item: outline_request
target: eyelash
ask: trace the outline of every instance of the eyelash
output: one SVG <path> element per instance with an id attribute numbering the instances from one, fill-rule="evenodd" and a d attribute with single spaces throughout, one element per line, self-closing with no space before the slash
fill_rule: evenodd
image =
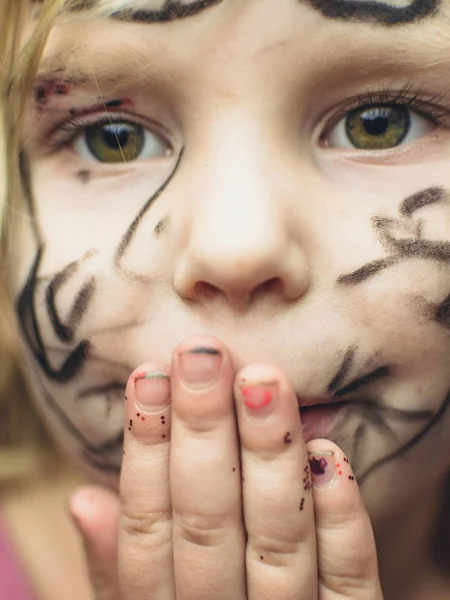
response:
<path id="1" fill-rule="evenodd" d="M 445 125 L 444 119 L 450 115 L 450 108 L 444 108 L 438 104 L 448 96 L 450 90 L 432 97 L 428 100 L 423 100 L 423 88 L 417 88 L 411 83 L 397 91 L 393 91 L 392 87 L 382 86 L 377 90 L 372 90 L 368 89 L 366 92 L 359 94 L 352 100 L 339 108 L 337 114 L 333 116 L 326 128 L 326 133 L 335 126 L 353 110 L 368 108 L 376 106 L 391 106 L 395 105 L 404 107 L 413 110 L 422 116 L 430 119 L 437 124 Z"/>
<path id="2" fill-rule="evenodd" d="M 390 86 L 382 86 L 376 90 L 367 90 L 339 107 L 336 113 L 329 120 L 321 136 L 321 140 L 343 119 L 353 110 L 379 106 L 388 106 L 399 105 L 415 111 L 422 116 L 431 120 L 438 125 L 446 125 L 450 127 L 450 123 L 445 123 L 445 119 L 450 115 L 450 109 L 439 105 L 448 95 L 450 90 L 432 97 L 428 101 L 422 98 L 423 88 L 415 88 L 413 84 L 409 84 L 394 92 Z M 96 119 L 94 115 L 76 117 L 54 125 L 45 144 L 50 152 L 57 152 L 64 148 L 70 147 L 79 136 L 90 126 L 108 124 L 124 121 L 145 126 L 125 113 L 109 112 Z M 173 147 L 166 135 L 155 125 L 151 131 L 165 140 L 169 147 Z"/>
<path id="3" fill-rule="evenodd" d="M 156 135 L 163 139 L 169 148 L 173 148 L 172 144 L 168 138 L 167 134 L 161 131 L 162 128 L 153 123 L 153 127 L 149 127 L 148 120 L 146 126 L 128 114 L 111 111 L 96 118 L 96 115 L 79 116 L 69 119 L 61 123 L 52 126 L 49 138 L 46 141 L 46 146 L 50 152 L 57 152 L 72 145 L 78 137 L 84 133 L 88 127 L 94 126 L 107 125 L 116 123 L 125 122 L 141 126 Z"/>

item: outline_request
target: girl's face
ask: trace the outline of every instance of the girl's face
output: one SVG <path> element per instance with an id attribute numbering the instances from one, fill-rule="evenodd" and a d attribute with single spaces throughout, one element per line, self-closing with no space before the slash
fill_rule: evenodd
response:
<path id="1" fill-rule="evenodd" d="M 30 103 L 23 140 L 23 177 L 30 182 L 29 193 L 14 213 L 9 273 L 36 395 L 56 435 L 73 454 L 100 473 L 117 474 L 120 469 L 124 386 L 131 371 L 146 360 L 167 364 L 175 345 L 190 334 L 216 334 L 230 347 L 238 368 L 252 362 L 267 362 L 280 366 L 291 379 L 302 403 L 303 396 L 327 396 L 336 409 L 306 434 L 327 437 L 341 445 L 353 463 L 373 516 L 400 508 L 403 499 L 431 484 L 448 468 L 450 383 L 450 96 L 450 13 L 446 2 L 405 0 L 372 2 L 345 0 L 222 0 L 171 2 L 151 0 L 139 3 L 140 10 L 105 21 L 80 20 L 60 26 L 52 33 Z M 319 412 L 313 408 L 305 420 L 312 424 Z"/>

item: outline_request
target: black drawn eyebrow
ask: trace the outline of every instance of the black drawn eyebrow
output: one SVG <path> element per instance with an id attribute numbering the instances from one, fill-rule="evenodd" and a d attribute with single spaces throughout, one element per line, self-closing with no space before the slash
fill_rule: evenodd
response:
<path id="1" fill-rule="evenodd" d="M 123 9 L 112 13 L 110 18 L 133 23 L 149 24 L 154 23 L 165 23 L 194 16 L 202 12 L 206 9 L 218 4 L 224 0 L 194 0 L 187 4 L 183 4 L 178 0 L 166 0 L 162 8 L 158 10 L 132 9 Z"/>
<path id="2" fill-rule="evenodd" d="M 394 6 L 388 2 L 372 0 L 300 0 L 309 4 L 321 12 L 326 18 L 342 20 L 357 21 L 377 24 L 389 27 L 409 24 L 424 20 L 424 19 L 433 18 L 438 15 L 442 0 L 413 0 L 406 6 Z"/>

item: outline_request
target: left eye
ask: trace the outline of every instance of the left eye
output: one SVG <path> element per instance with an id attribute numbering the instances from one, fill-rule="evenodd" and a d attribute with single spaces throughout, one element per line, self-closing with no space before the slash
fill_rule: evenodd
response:
<path id="1" fill-rule="evenodd" d="M 390 149 L 414 141 L 432 131 L 436 125 L 432 121 L 412 111 L 404 105 L 373 105 L 366 107 L 359 107 L 347 113 L 330 132 L 327 137 L 327 146 L 366 150 L 381 150 Z"/>
<path id="2" fill-rule="evenodd" d="M 133 161 L 140 159 L 156 158 L 168 155 L 169 151 L 168 144 L 158 135 L 144 129 L 141 125 L 125 121 L 107 123 L 99 123 L 91 125 L 85 127 L 83 133 L 78 136 L 73 145 L 73 149 L 86 159 L 106 163 L 120 163 Z"/>

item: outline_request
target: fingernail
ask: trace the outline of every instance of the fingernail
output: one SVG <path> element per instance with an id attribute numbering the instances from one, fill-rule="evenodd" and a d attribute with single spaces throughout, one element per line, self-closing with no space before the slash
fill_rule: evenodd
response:
<path id="1" fill-rule="evenodd" d="M 255 383 L 245 382 L 239 385 L 240 391 L 246 412 L 251 416 L 260 419 L 264 419 L 273 413 L 275 406 L 275 402 L 278 396 L 278 382 L 257 382 Z"/>
<path id="2" fill-rule="evenodd" d="M 335 455 L 332 451 L 314 452 L 308 451 L 308 459 L 310 467 L 312 482 L 315 487 L 322 488 L 330 484 L 337 476 L 336 459 Z"/>
<path id="3" fill-rule="evenodd" d="M 149 413 L 155 413 L 167 407 L 170 403 L 171 396 L 170 383 L 170 376 L 161 372 L 143 372 L 134 377 L 136 400 L 139 406 L 145 411 Z"/>
<path id="4" fill-rule="evenodd" d="M 183 381 L 188 387 L 195 388 L 200 388 L 207 387 L 216 381 L 220 374 L 222 363 L 222 353 L 217 349 L 205 347 L 199 347 L 191 350 L 180 353 L 179 358 L 179 364 Z"/>

